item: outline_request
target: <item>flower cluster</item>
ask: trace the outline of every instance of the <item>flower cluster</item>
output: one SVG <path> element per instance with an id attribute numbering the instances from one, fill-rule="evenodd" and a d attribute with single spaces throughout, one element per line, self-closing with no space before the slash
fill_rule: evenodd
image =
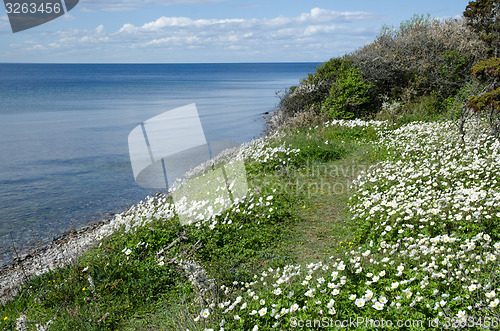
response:
<path id="1" fill-rule="evenodd" d="M 388 151 L 388 159 L 373 167 L 353 183 L 354 193 L 350 205 L 354 223 L 359 224 L 360 245 L 327 263 L 312 263 L 306 266 L 288 266 L 281 270 L 270 269 L 256 276 L 253 283 L 234 283 L 234 289 L 223 288 L 228 301 L 218 304 L 213 302 L 202 309 L 224 321 L 227 329 L 273 328 L 284 329 L 291 327 L 296 319 L 318 319 L 324 316 L 334 316 L 337 320 L 364 315 L 383 318 L 406 316 L 420 320 L 465 321 L 469 318 L 500 318 L 499 304 L 500 282 L 496 275 L 500 266 L 500 172 L 500 142 L 486 135 L 471 134 L 462 142 L 450 123 L 412 123 L 395 130 L 387 130 L 385 123 L 358 121 L 336 121 L 328 124 L 379 128 L 380 147 Z M 204 320 L 205 326 L 215 326 Z"/>

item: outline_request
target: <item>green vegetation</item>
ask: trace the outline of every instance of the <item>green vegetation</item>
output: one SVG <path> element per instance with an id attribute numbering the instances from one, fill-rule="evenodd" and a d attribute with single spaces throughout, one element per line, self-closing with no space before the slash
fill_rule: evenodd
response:
<path id="1" fill-rule="evenodd" d="M 497 329 L 500 322 L 500 279 L 497 274 L 500 266 L 500 145 L 498 139 L 498 58 L 488 58 L 497 31 L 485 23 L 498 18 L 498 5 L 496 1 L 482 0 L 470 2 L 463 20 L 438 21 L 426 16 L 416 16 L 397 27 L 384 27 L 374 42 L 351 54 L 325 62 L 299 84 L 281 95 L 279 112 L 275 115 L 271 134 L 243 146 L 234 158 L 244 161 L 250 191 L 240 201 L 222 201 L 226 208 L 189 225 L 181 225 L 179 215 L 187 207 L 161 195 L 137 205 L 130 213 L 117 216 L 124 222 L 124 228 L 105 240 L 72 265 L 30 279 L 14 299 L 0 307 L 0 329 L 38 329 L 37 324 L 59 330 L 285 330 L 297 325 L 311 331 L 325 325 L 332 329 L 352 318 L 359 324 L 347 328 L 365 330 L 451 328 Z"/>

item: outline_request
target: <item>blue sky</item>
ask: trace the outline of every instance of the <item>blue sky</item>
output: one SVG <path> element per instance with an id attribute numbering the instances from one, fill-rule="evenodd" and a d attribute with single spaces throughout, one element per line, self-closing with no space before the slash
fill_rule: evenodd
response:
<path id="1" fill-rule="evenodd" d="M 384 24 L 398 24 L 416 14 L 428 14 L 441 18 L 460 16 L 469 1 L 463 0 L 376 1 L 364 0 L 339 1 L 335 0 L 304 1 L 282 0 L 80 0 L 80 4 L 67 14 L 55 20 L 34 28 L 13 34 L 9 25 L 4 6 L 0 11 L 0 62 L 59 63 L 161 63 L 264 62 L 321 62 L 357 49 L 372 41 Z"/>

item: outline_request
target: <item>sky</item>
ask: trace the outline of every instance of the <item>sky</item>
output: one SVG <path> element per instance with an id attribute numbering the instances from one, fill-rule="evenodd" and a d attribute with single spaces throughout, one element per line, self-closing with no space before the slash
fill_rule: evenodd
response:
<path id="1" fill-rule="evenodd" d="M 68 13 L 52 21 L 25 31 L 13 33 L 10 27 L 5 7 L 0 9 L 0 62 L 47 63 L 215 63 L 266 62 L 321 62 L 356 50 L 373 41 L 383 25 L 396 25 L 416 14 L 428 14 L 437 18 L 460 17 L 469 1 L 465 0 L 392 0 L 386 1 L 364 0 L 303 0 L 299 1 L 289 0 L 80 0 L 79 4 Z M 25 2 L 40 0 L 21 0 Z"/>

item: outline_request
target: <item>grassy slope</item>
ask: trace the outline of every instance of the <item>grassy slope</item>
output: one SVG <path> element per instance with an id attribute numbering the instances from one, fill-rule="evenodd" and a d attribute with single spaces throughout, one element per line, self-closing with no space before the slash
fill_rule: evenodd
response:
<path id="1" fill-rule="evenodd" d="M 254 187 L 269 186 L 270 189 L 279 188 L 293 198 L 294 204 L 289 211 L 294 220 L 282 238 L 276 240 L 267 254 L 260 255 L 259 268 L 253 270 L 253 275 L 270 267 L 282 266 L 286 264 L 302 264 L 326 260 L 332 256 L 339 256 L 347 248 L 354 244 L 355 225 L 349 222 L 347 203 L 350 196 L 350 184 L 361 172 L 380 159 L 375 149 L 369 142 L 376 138 L 372 130 L 342 129 L 325 130 L 317 128 L 300 132 L 288 132 L 285 141 L 287 146 L 300 149 L 305 152 L 298 157 L 297 163 L 276 171 L 267 167 L 264 172 L 257 171 L 249 176 Z M 173 302 L 165 302 L 151 315 L 138 317 L 130 320 L 127 328 L 142 330 L 173 329 L 184 330 L 185 326 L 189 326 L 189 317 L 184 316 L 190 300 L 177 300 Z M 329 145 L 323 144 L 328 139 Z M 185 319 L 184 323 L 177 322 Z"/>
<path id="2" fill-rule="evenodd" d="M 308 131 L 288 133 L 286 144 L 293 148 L 301 148 L 302 152 L 287 166 L 276 170 L 268 166 L 262 171 L 260 163 L 250 164 L 248 171 L 251 186 L 270 191 L 272 186 L 279 187 L 288 200 L 278 204 L 282 209 L 274 222 L 251 226 L 244 230 L 229 229 L 218 232 L 216 237 L 204 237 L 203 231 L 189 230 L 193 238 L 168 252 L 172 256 L 193 246 L 195 239 L 205 241 L 205 246 L 197 255 L 209 272 L 221 283 L 244 280 L 262 268 L 281 266 L 292 263 L 302 263 L 321 260 L 342 249 L 352 241 L 353 229 L 348 220 L 346 205 L 349 194 L 349 182 L 369 163 L 374 161 L 371 146 L 353 141 L 371 134 L 355 130 L 332 130 L 314 129 Z M 16 299 L 0 309 L 1 315 L 7 317 L 1 322 L 2 329 L 14 328 L 14 320 L 22 313 L 26 315 L 32 328 L 37 322 L 43 325 L 50 319 L 58 329 L 70 329 L 76 327 L 83 329 L 181 329 L 187 326 L 185 308 L 196 296 L 180 270 L 171 266 L 160 268 L 152 257 L 160 249 L 176 239 L 180 232 L 184 231 L 177 222 L 156 220 L 134 233 L 118 233 L 75 265 L 36 278 L 29 283 Z M 134 253 L 125 257 L 121 249 L 135 246 L 143 249 L 134 249 Z M 88 274 L 92 275 L 96 290 L 89 292 Z M 249 239 L 240 246 L 242 236 Z M 218 241 L 217 245 L 210 246 L 211 241 Z M 91 271 L 82 271 L 89 265 Z"/>
<path id="3" fill-rule="evenodd" d="M 287 265 L 301 265 L 331 261 L 333 267 L 348 276 L 348 281 L 336 299 L 337 314 L 343 318 L 361 316 L 368 312 L 389 320 L 400 316 L 416 319 L 435 317 L 438 311 L 425 308 L 426 303 L 447 305 L 454 310 L 465 309 L 449 297 L 437 297 L 430 292 L 432 287 L 444 292 L 454 282 L 444 286 L 431 278 L 419 278 L 421 286 L 403 286 L 401 275 L 393 275 L 393 270 L 400 263 L 408 263 L 403 275 L 407 277 L 424 277 L 425 272 L 413 273 L 424 264 L 391 252 L 387 257 L 395 259 L 388 264 L 376 261 L 386 256 L 385 249 L 372 254 L 374 259 L 361 258 L 363 273 L 354 272 L 350 264 L 344 271 L 335 261 L 348 258 L 345 254 L 353 250 L 370 248 L 356 234 L 368 235 L 377 243 L 382 236 L 373 225 L 384 217 L 376 217 L 371 221 L 352 222 L 348 207 L 350 196 L 360 200 L 360 192 L 354 192 L 349 185 L 361 172 L 377 162 L 394 158 L 391 162 L 406 159 L 377 144 L 379 137 L 372 127 L 318 126 L 313 128 L 287 132 L 282 139 L 269 141 L 257 147 L 246 162 L 247 177 L 252 192 L 246 200 L 217 216 L 215 226 L 181 226 L 176 217 L 168 219 L 169 209 L 166 201 L 146 203 L 138 209 L 137 218 L 148 222 L 132 231 L 116 233 L 72 266 L 51 272 L 33 279 L 13 301 L 0 308 L 1 329 L 15 329 L 15 319 L 24 313 L 32 330 L 37 323 L 45 326 L 50 320 L 53 328 L 59 330 L 199 330 L 219 324 L 225 316 L 213 309 L 209 318 L 195 321 L 211 302 L 217 305 L 243 294 L 240 287 L 248 286 L 268 301 L 276 298 L 269 286 L 259 283 L 257 275 L 271 268 L 275 271 Z M 167 262 L 174 257 L 198 261 L 214 281 L 216 289 L 201 298 L 178 265 Z M 349 296 L 353 293 L 360 295 L 369 288 L 390 299 L 385 310 L 377 311 L 370 305 L 357 309 Z M 277 310 L 289 307 L 294 303 L 316 307 L 313 300 L 308 301 L 306 292 L 310 285 L 303 285 L 297 280 L 285 285 L 295 287 L 296 295 L 290 299 L 279 297 Z M 257 320 L 270 327 L 275 321 L 265 314 L 263 318 L 247 318 L 238 323 L 231 321 L 227 330 L 249 330 Z M 326 268 L 314 275 L 318 280 L 324 277 L 333 283 L 335 279 Z M 388 274 L 370 285 L 366 284 L 366 276 L 372 274 Z M 294 316 L 321 318 L 312 311 L 298 310 Z M 409 293 L 406 299 L 389 288 L 400 281 L 402 294 Z M 158 252 L 179 238 L 185 238 L 162 254 L 162 261 Z M 325 305 L 331 298 L 328 293 L 319 294 L 315 297 Z M 498 226 L 489 224 L 485 229 L 492 229 L 496 241 Z M 400 313 L 391 306 L 401 301 L 404 305 Z M 385 239 L 399 245 L 399 235 Z M 415 303 L 421 307 L 413 310 L 411 301 L 422 295 Z M 437 133 L 446 137 L 448 131 Z M 422 286 L 428 280 L 432 283 L 428 286 Z M 441 251 L 431 246 L 434 252 Z"/>

